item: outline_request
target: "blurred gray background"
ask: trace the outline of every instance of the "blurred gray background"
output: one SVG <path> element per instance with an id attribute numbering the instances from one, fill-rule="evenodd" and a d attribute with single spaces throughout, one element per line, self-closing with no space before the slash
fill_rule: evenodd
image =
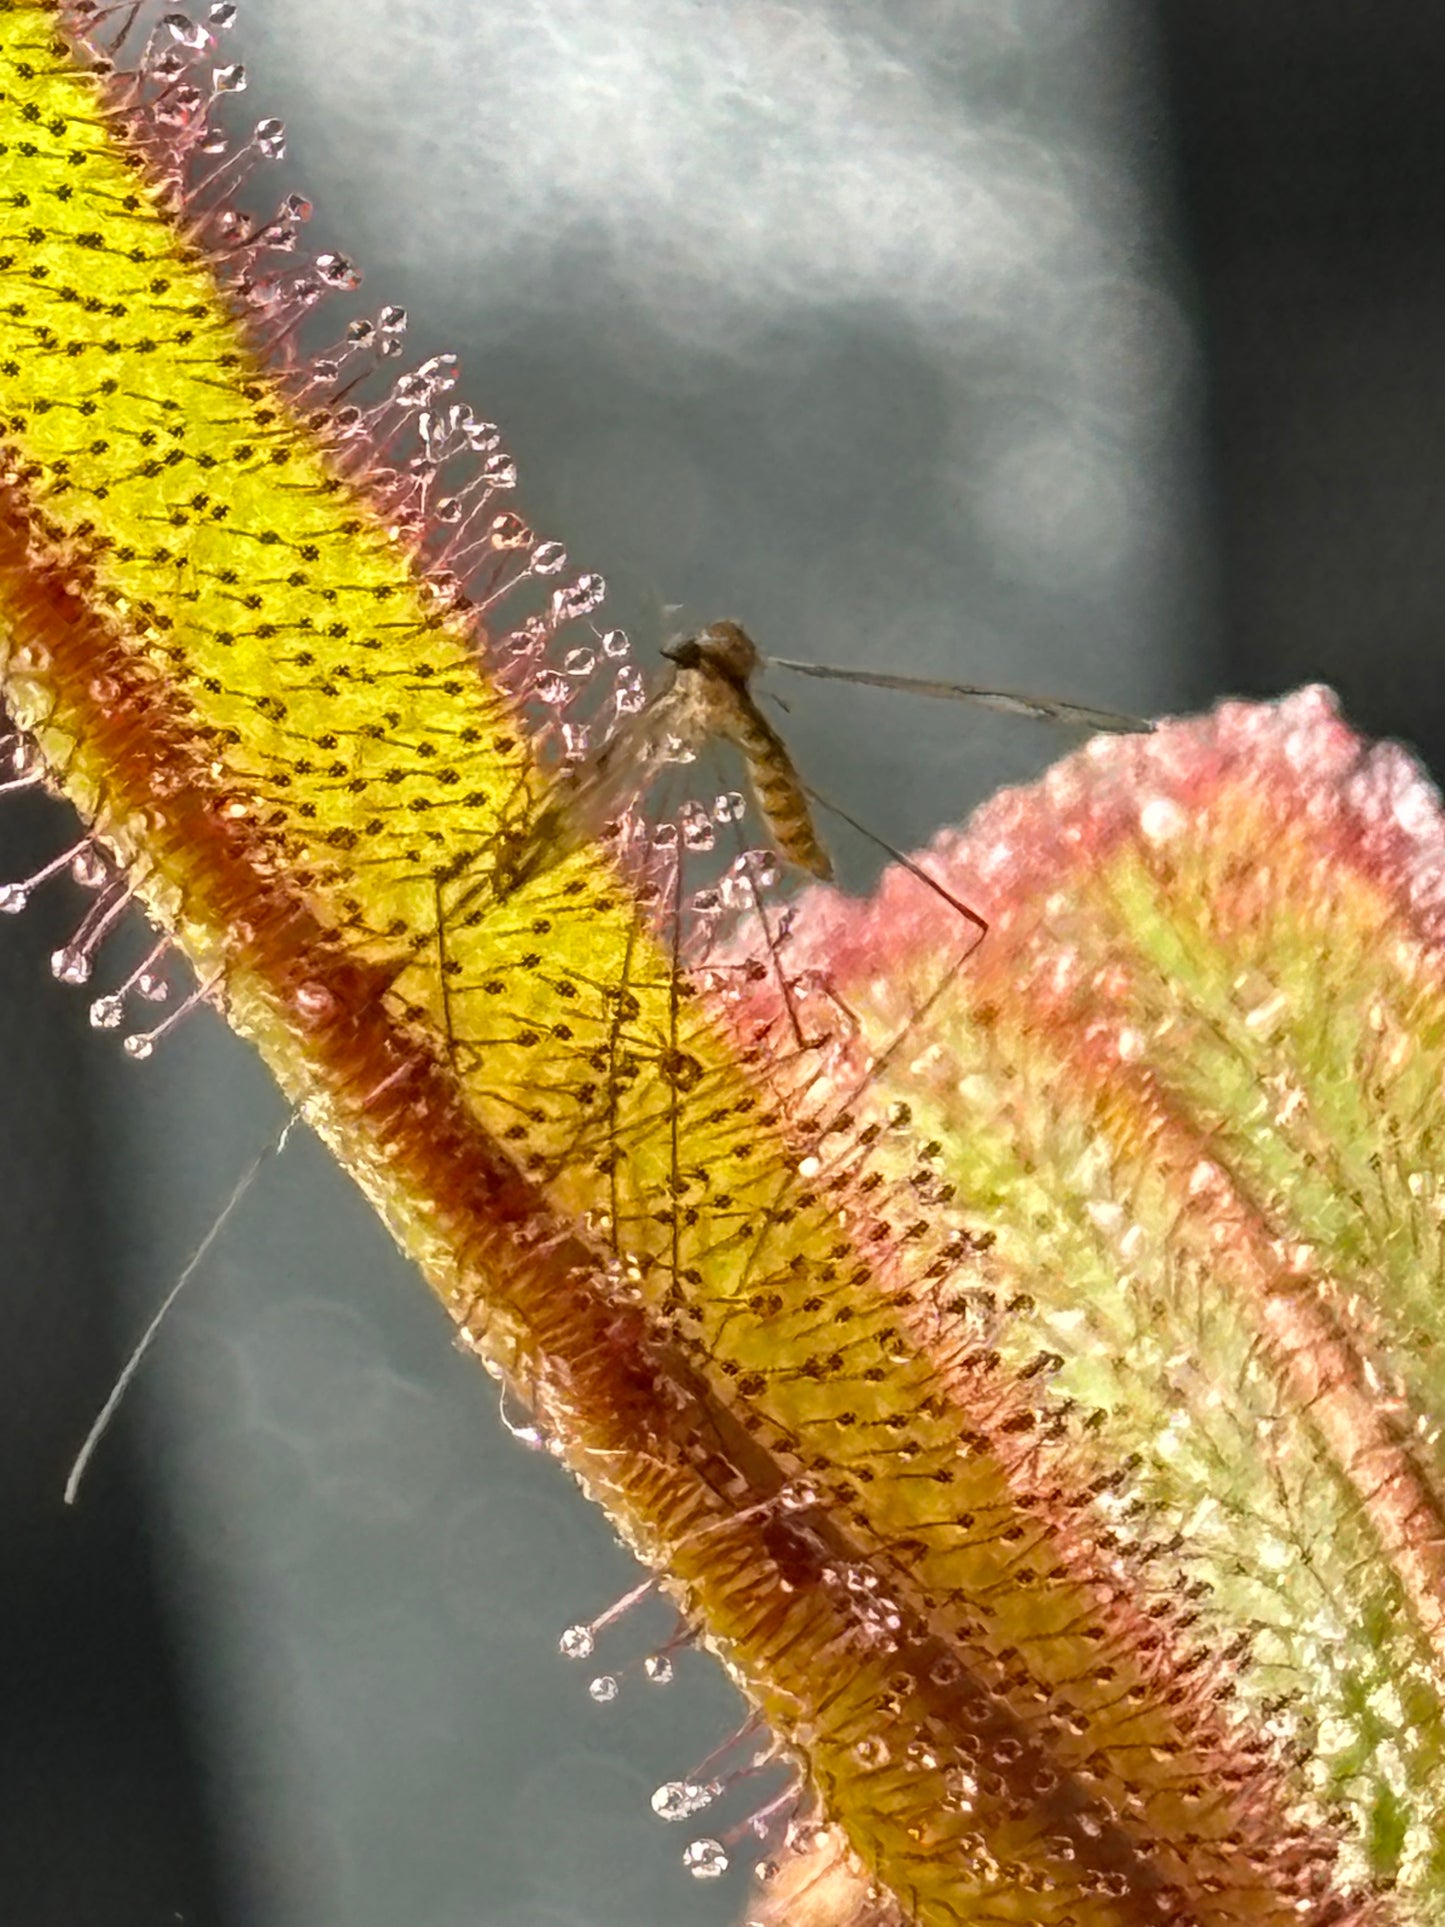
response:
<path id="1" fill-rule="evenodd" d="M 742 619 L 776 653 L 1001 681 L 1151 712 L 1327 675 L 1363 722 L 1440 749 L 1442 266 L 1438 199 L 1445 22 L 1401 5 L 1127 4 L 1125 0 L 718 0 L 248 0 L 225 54 L 248 66 L 243 118 L 284 117 L 291 156 L 251 187 L 248 206 L 299 186 L 317 203 L 312 239 L 352 254 L 367 277 L 354 309 L 405 303 L 414 353 L 459 352 L 464 397 L 499 422 L 523 472 L 519 507 L 613 585 L 608 610 L 651 662 L 663 603 Z M 689 1828 L 654 1820 L 646 1797 L 725 1737 L 738 1708 L 710 1663 L 685 1654 L 665 1689 L 637 1670 L 669 1625 L 656 1607 L 609 1633 L 593 1666 L 568 1665 L 555 1638 L 628 1587 L 633 1568 L 553 1465 L 505 1435 L 492 1388 L 349 1187 L 308 1140 L 267 1171 L 172 1319 L 71 1514 L 59 1504 L 67 1466 L 127 1349 L 283 1112 L 250 1055 L 201 1013 L 143 1065 L 85 1026 L 88 996 L 53 983 L 44 961 L 79 916 L 80 894 L 58 882 L 0 936 L 0 1252 L 0 1476 L 9 1581 L 0 1594 L 7 1685 L 0 1739 L 0 1919 L 35 1927 L 668 1927 L 744 1916 L 746 1866 L 705 1887 L 678 1865 Z M 804 684 L 789 690 L 788 735 L 807 773 L 905 847 L 1068 746 L 1046 730 L 901 698 Z M 25 797 L 0 809 L 3 877 L 24 876 L 73 834 L 59 809 Z M 631 1665 L 615 1704 L 593 1704 L 587 1678 Z M 139 954 L 131 931 L 102 968 L 103 989 Z"/>

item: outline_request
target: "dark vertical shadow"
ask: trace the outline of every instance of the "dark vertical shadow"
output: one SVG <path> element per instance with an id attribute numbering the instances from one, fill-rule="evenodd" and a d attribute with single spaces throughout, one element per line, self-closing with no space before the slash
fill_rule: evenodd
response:
<path id="1" fill-rule="evenodd" d="M 117 1369 L 118 1353 L 91 1096 L 96 1084 L 84 1065 L 84 992 L 64 991 L 49 977 L 48 956 L 76 922 L 81 893 L 58 878 L 0 930 L 0 1534 L 4 1547 L 0 1629 L 0 1919 L 17 1927 L 211 1927 L 231 1918 L 221 1899 L 202 1774 L 178 1675 L 174 1621 L 167 1621 L 144 1485 L 132 1474 L 124 1419 L 99 1455 L 74 1511 L 61 1503 L 67 1467 Z M 69 815 L 40 799 L 6 797 L 0 804 L 0 881 L 25 876 L 75 833 Z"/>
<path id="2" fill-rule="evenodd" d="M 1438 771 L 1445 767 L 1445 196 L 1445 11 L 1404 0 L 1343 0 L 1324 8 L 1302 0 L 1161 0 L 1155 11 L 1167 74 L 1185 252 L 1192 257 L 1208 371 L 1215 525 L 1230 686 L 1250 694 L 1276 691 L 1312 679 L 1334 683 L 1354 720 L 1372 732 L 1406 736 Z"/>

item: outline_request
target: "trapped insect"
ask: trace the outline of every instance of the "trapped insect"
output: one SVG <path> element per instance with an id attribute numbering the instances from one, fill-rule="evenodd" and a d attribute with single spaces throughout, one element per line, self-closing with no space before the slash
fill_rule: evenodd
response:
<path id="1" fill-rule="evenodd" d="M 782 737 L 761 712 L 752 680 L 768 666 L 804 675 L 964 702 L 1060 725 L 1121 733 L 1153 730 L 1149 720 L 1072 702 L 956 682 L 765 656 L 738 622 L 724 619 L 663 649 L 674 670 L 665 684 L 598 747 L 567 770 L 520 843 L 504 860 L 506 892 L 516 888 L 607 830 L 627 808 L 638 803 L 665 766 L 690 759 L 709 741 L 728 741 L 739 751 L 776 852 L 798 869 L 825 882 L 834 876 L 833 861 L 815 825 L 810 798 L 852 824 L 853 819 L 827 802 L 804 782 Z M 854 823 L 872 841 L 873 833 Z"/>

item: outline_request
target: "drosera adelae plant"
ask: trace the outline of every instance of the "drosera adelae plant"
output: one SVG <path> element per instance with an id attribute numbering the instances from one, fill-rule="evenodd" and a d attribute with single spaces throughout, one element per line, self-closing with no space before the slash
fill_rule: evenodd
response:
<path id="1" fill-rule="evenodd" d="M 500 642 L 501 611 L 564 565 L 494 498 L 516 479 L 493 443 L 468 495 L 400 462 L 403 431 L 486 444 L 494 432 L 453 407 L 444 357 L 375 398 L 339 388 L 400 334 L 395 314 L 309 369 L 284 354 L 299 316 L 355 272 L 333 255 L 304 268 L 288 247 L 300 210 L 252 227 L 229 204 L 243 161 L 209 127 L 208 28 L 166 29 L 135 80 L 88 71 L 57 8 L 3 8 L 4 137 L 22 180 L 0 329 L 5 368 L 4 687 L 19 730 L 12 780 L 62 789 L 89 827 L 65 856 L 142 901 L 414 1252 L 472 1348 L 533 1406 L 532 1424 L 609 1512 L 698 1637 L 724 1658 L 801 1787 L 764 1795 L 757 1818 L 782 1824 L 757 1916 L 798 1921 L 1352 1922 L 1439 1919 L 1439 1463 L 1419 1339 L 1439 1314 L 1432 1105 L 1439 1103 L 1439 813 L 1388 752 L 1368 758 L 1315 697 L 1080 758 L 937 855 L 935 883 L 986 892 L 994 931 L 966 973 L 939 956 L 940 890 L 904 871 L 863 911 L 810 903 L 786 924 L 747 864 L 737 906 L 760 921 L 684 943 L 675 827 L 639 811 L 630 855 L 568 852 L 448 923 L 437 902 L 483 854 L 525 839 L 549 792 L 534 746 L 570 648 L 553 595 Z M 704 1764 L 663 1806 L 687 1808 L 731 1771 Z M 715 1873 L 725 1841 L 699 1832 L 688 1864 Z M 103 38 L 130 10 L 91 13 Z"/>

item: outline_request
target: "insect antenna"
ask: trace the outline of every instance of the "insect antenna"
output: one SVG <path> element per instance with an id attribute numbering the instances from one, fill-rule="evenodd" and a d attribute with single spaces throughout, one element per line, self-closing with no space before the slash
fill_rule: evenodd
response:
<path id="1" fill-rule="evenodd" d="M 770 657 L 767 665 L 803 675 L 964 702 L 1009 714 L 1076 727 L 1112 733 L 1152 733 L 1156 726 L 1150 719 L 1083 704 L 958 682 Z"/>

